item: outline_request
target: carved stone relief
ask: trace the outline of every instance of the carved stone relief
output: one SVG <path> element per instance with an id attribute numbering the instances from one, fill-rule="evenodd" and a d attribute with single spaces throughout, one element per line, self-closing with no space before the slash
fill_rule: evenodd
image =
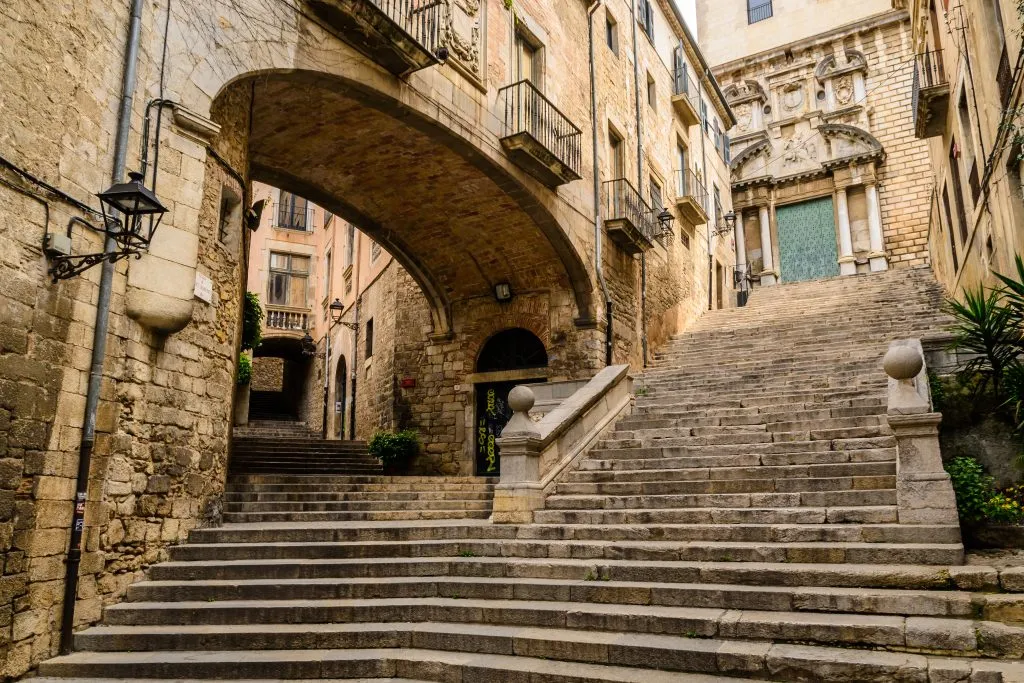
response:
<path id="1" fill-rule="evenodd" d="M 802 84 L 789 84 L 783 88 L 781 96 L 783 107 L 789 112 L 795 112 L 803 105 L 804 99 L 804 89 Z"/>
<path id="2" fill-rule="evenodd" d="M 477 80 L 482 83 L 484 78 L 484 67 L 482 35 L 485 7 L 481 5 L 481 0 L 441 0 L 444 6 L 446 20 L 442 34 L 442 43 L 449 48 L 451 55 L 451 62 Z"/>
<path id="3" fill-rule="evenodd" d="M 738 130 L 745 133 L 751 129 L 753 121 L 753 108 L 752 103 L 748 102 L 736 106 L 733 111 L 737 120 L 737 126 Z"/>
<path id="4" fill-rule="evenodd" d="M 854 95 L 854 82 L 851 74 L 846 74 L 835 80 L 833 85 L 837 104 L 840 106 L 847 106 L 853 101 Z"/>

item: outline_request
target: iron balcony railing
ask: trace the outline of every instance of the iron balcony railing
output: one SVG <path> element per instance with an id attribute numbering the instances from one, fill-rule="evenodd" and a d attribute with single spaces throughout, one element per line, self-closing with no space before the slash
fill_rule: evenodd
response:
<path id="1" fill-rule="evenodd" d="M 699 97 L 699 91 L 696 83 L 689 74 L 689 70 L 684 63 L 674 69 L 673 88 L 673 95 L 684 95 L 692 102 L 694 98 Z"/>
<path id="2" fill-rule="evenodd" d="M 706 213 L 708 210 L 708 192 L 700 180 L 691 169 L 677 171 L 677 190 L 676 195 L 677 199 L 692 198 Z"/>
<path id="3" fill-rule="evenodd" d="M 500 89 L 499 96 L 504 104 L 505 128 L 505 138 L 526 132 L 575 174 L 579 175 L 580 171 L 582 151 L 582 131 L 575 125 L 528 80 L 523 80 Z"/>
<path id="4" fill-rule="evenodd" d="M 748 23 L 753 24 L 767 19 L 773 17 L 773 8 L 771 0 L 767 2 L 756 6 L 748 6 Z"/>
<path id="5" fill-rule="evenodd" d="M 380 10 L 414 40 L 432 55 L 436 55 L 440 47 L 444 4 L 443 0 L 370 0 L 371 4 Z"/>
<path id="6" fill-rule="evenodd" d="M 644 200 L 640 194 L 627 179 L 617 179 L 604 182 L 605 192 L 605 217 L 607 221 L 625 220 L 630 222 L 647 239 L 652 241 L 661 236 L 661 230 L 657 223 L 655 212 Z M 661 212 L 661 206 L 656 210 Z"/>
<path id="7" fill-rule="evenodd" d="M 300 205 L 284 204 L 276 204 L 274 208 L 274 227 L 302 231 L 312 231 L 314 228 L 314 209 L 308 205 L 304 207 Z"/>

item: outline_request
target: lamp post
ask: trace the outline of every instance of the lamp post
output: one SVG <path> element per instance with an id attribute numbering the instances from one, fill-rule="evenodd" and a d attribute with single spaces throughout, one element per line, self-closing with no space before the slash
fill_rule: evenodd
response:
<path id="1" fill-rule="evenodd" d="M 349 323 L 342 320 L 345 311 L 345 307 L 338 297 L 329 305 L 330 317 L 330 323 L 326 337 L 324 367 L 323 409 L 322 438 L 327 440 L 327 428 L 329 409 L 330 355 L 330 338 L 334 328 L 340 324 L 354 331 L 358 328 L 355 323 Z"/>
<path id="2" fill-rule="evenodd" d="M 80 219 L 72 219 L 104 234 L 104 250 L 99 253 L 71 256 L 69 240 L 65 251 L 55 253 L 50 235 L 47 240 L 46 252 L 51 261 L 49 272 L 54 282 L 72 277 L 95 265 L 106 262 L 104 270 L 111 269 L 114 262 L 133 255 L 138 256 L 148 248 L 166 209 L 151 190 L 145 187 L 140 174 L 132 173 L 128 182 L 116 183 L 107 190 L 97 195 L 101 202 L 103 226 L 98 228 Z M 68 554 L 62 611 L 61 652 L 67 654 L 72 650 L 74 617 L 78 583 L 91 457 L 95 441 L 95 432 L 109 305 L 109 283 L 106 296 L 98 307 L 93 354 L 80 449 Z"/>
<path id="3" fill-rule="evenodd" d="M 714 258 L 711 247 L 712 237 L 723 236 L 729 234 L 734 230 L 737 218 L 735 212 L 731 211 L 723 216 L 724 220 L 724 224 L 717 224 L 713 228 L 709 226 L 707 233 L 708 267 L 709 268 L 708 281 L 709 285 L 708 292 L 708 310 L 713 310 L 714 268 Z M 716 199 L 716 207 L 718 203 Z"/>

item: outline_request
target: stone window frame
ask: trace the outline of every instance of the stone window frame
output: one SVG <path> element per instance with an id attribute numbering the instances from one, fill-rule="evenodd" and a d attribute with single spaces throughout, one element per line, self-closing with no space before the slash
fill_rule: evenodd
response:
<path id="1" fill-rule="evenodd" d="M 310 278 L 313 268 L 313 257 L 308 254 L 295 253 L 284 251 L 279 251 L 271 249 L 268 253 L 268 276 L 267 299 L 268 305 L 302 309 L 310 309 Z M 286 275 L 288 281 L 286 300 L 290 300 L 290 295 L 294 280 L 303 280 L 304 284 L 302 287 L 304 303 L 300 306 L 294 306 L 289 303 L 278 303 L 273 301 L 274 281 L 274 273 Z M 292 261 L 295 257 L 306 259 L 308 265 L 306 271 L 297 271 L 293 269 Z M 286 268 L 274 268 L 274 255 L 287 257 L 288 263 Z"/>
<path id="2" fill-rule="evenodd" d="M 649 106 L 652 111 L 657 111 L 657 82 L 651 72 L 647 70 L 646 74 L 647 78 L 647 101 Z"/>
<path id="3" fill-rule="evenodd" d="M 516 77 L 518 54 L 518 44 L 520 39 L 534 49 L 534 78 L 530 79 L 540 92 L 544 93 L 547 79 L 547 53 L 546 46 L 549 42 L 546 31 L 531 17 L 517 10 L 513 30 L 512 61 L 510 65 L 512 71 L 511 76 L 511 82 L 518 82 Z"/>
<path id="4" fill-rule="evenodd" d="M 606 6 L 605 11 L 606 20 L 605 41 L 608 47 L 615 56 L 619 57 L 619 26 L 618 22 L 612 14 L 610 10 Z"/>

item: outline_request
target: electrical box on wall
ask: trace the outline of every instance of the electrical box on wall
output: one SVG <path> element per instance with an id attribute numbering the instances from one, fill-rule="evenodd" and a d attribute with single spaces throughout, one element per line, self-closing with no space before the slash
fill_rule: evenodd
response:
<path id="1" fill-rule="evenodd" d="M 59 233 L 47 233 L 44 240 L 44 251 L 49 256 L 70 256 L 72 248 L 72 240 L 70 236 Z"/>

